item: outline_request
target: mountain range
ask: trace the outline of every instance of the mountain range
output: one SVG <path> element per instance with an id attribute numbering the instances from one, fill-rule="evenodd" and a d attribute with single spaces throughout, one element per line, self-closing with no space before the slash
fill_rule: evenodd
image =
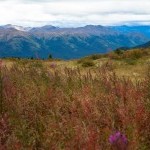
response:
<path id="1" fill-rule="evenodd" d="M 97 53 L 105 53 L 120 47 L 135 47 L 139 45 L 142 45 L 150 41 L 150 26 L 102 26 L 100 25 L 96 26 L 92 25 L 88 25 L 83 27 L 71 28 L 61 28 L 49 25 L 41 27 L 25 27 L 12 25 L 8 24 L 10 25 L 0 26 L 0 57 L 19 57 L 23 58 L 30 57 L 47 58 L 50 53 L 54 58 L 71 59 L 78 58 Z"/>

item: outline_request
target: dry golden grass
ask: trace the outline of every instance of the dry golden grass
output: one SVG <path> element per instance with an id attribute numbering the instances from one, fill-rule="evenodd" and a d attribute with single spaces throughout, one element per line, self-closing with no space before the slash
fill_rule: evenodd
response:
<path id="1" fill-rule="evenodd" d="M 50 150 L 48 149 L 57 150 L 111 150 L 112 148 L 116 148 L 116 145 L 111 145 L 108 140 L 110 135 L 117 131 L 123 133 L 127 138 L 128 142 L 117 145 L 117 147 L 121 150 L 125 143 L 126 150 L 150 150 L 150 100 L 149 102 L 150 96 L 149 92 L 150 86 L 150 79 L 148 67 L 148 58 L 140 58 L 134 63 L 108 58 L 101 58 L 93 61 L 95 65 L 90 67 L 83 67 L 81 61 L 79 64 L 79 60 L 68 61 L 27 60 L 3 60 L 2 63 L 0 75 L 0 93 L 1 97 L 0 102 L 0 146 L 4 149 L 12 150 L 17 149 L 24 149 L 28 150 L 35 149 Z"/>

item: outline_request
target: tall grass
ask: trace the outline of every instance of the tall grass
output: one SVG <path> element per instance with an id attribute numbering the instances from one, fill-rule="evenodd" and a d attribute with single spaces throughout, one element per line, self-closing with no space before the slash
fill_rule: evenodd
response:
<path id="1" fill-rule="evenodd" d="M 0 122 L 0 134 L 1 144 L 4 148 L 9 150 L 18 149 L 31 149 L 58 150 L 62 149 L 69 150 L 108 150 L 112 148 L 109 142 L 109 136 L 115 132 L 118 131 L 122 132 L 128 138 L 128 150 L 134 150 L 140 149 L 143 150 L 150 150 L 150 121 L 149 94 L 150 79 L 149 75 L 145 80 L 141 81 L 133 82 L 129 79 L 117 76 L 113 70 L 113 66 L 109 63 L 98 68 L 94 73 L 89 70 L 86 74 L 82 74 L 81 69 L 72 69 L 66 68 L 62 69 L 52 68 L 50 65 L 49 68 L 44 67 L 40 61 L 20 61 L 15 62 L 11 68 L 3 67 L 1 69 L 1 73 L 4 77 L 0 79 L 1 84 L 3 85 L 0 91 L 3 96 L 3 109 Z"/>

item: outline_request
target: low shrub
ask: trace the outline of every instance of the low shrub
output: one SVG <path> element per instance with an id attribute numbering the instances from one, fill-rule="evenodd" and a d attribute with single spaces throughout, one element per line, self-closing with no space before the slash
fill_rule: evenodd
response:
<path id="1" fill-rule="evenodd" d="M 87 61 L 82 62 L 82 67 L 91 67 L 95 65 L 93 61 L 89 60 L 85 60 Z"/>
<path id="2" fill-rule="evenodd" d="M 127 65 L 134 65 L 138 62 L 136 61 L 138 60 L 129 58 L 127 59 L 123 59 L 126 64 L 127 62 Z"/>
<path id="3" fill-rule="evenodd" d="M 87 57 L 87 58 L 91 60 L 96 60 L 101 58 L 105 56 L 101 54 L 95 54 Z"/>

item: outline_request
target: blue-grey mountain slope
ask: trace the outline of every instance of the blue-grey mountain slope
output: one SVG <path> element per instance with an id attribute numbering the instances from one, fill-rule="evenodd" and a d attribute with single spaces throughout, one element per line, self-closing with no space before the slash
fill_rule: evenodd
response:
<path id="1" fill-rule="evenodd" d="M 129 27 L 123 26 L 113 27 L 95 26 L 89 25 L 84 27 L 74 28 L 61 28 L 52 26 L 48 26 L 31 28 L 26 28 L 18 26 L 9 25 L 5 26 L 0 26 L 0 57 L 34 57 L 47 58 L 50 53 L 56 58 L 69 59 L 77 58 L 96 53 L 105 53 L 119 47 L 133 47 L 145 43 L 149 41 L 150 37 L 146 30 L 142 31 L 139 27 Z M 150 29 L 150 26 L 145 29 Z"/>

